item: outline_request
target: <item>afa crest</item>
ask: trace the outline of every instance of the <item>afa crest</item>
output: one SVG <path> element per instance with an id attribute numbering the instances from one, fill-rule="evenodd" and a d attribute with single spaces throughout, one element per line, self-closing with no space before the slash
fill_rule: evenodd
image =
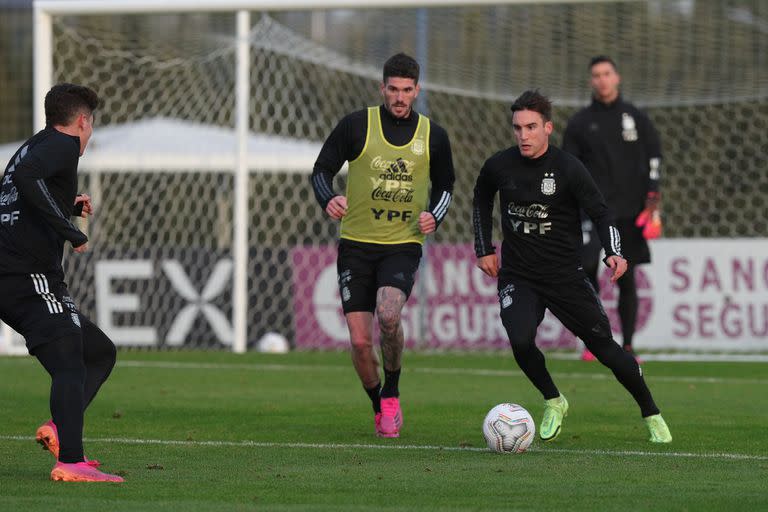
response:
<path id="1" fill-rule="evenodd" d="M 511 306 L 514 303 L 513 296 L 515 289 L 515 284 L 510 284 L 505 287 L 499 292 L 500 303 L 502 308 L 505 309 Z"/>
<path id="2" fill-rule="evenodd" d="M 424 154 L 425 150 L 425 144 L 423 140 L 421 139 L 417 139 L 415 140 L 414 140 L 411 146 L 411 150 L 415 155 L 420 156 Z"/>
<path id="3" fill-rule="evenodd" d="M 635 120 L 631 115 L 627 113 L 622 113 L 622 136 L 625 141 L 629 142 L 633 142 L 638 140 L 638 133 Z"/>
<path id="4" fill-rule="evenodd" d="M 545 195 L 551 195 L 555 194 L 556 190 L 556 182 L 554 178 L 554 172 L 548 172 L 550 173 L 545 173 L 541 183 L 541 192 Z"/>

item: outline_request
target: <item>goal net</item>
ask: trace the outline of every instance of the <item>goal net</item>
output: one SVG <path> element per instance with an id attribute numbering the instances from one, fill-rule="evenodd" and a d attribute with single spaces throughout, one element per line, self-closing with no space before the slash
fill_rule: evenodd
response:
<path id="1" fill-rule="evenodd" d="M 250 60 L 247 322 L 249 348 L 267 332 L 278 332 L 299 347 L 344 347 L 346 335 L 335 283 L 334 246 L 339 229 L 316 205 L 308 177 L 321 143 L 344 114 L 379 103 L 378 85 L 382 63 L 392 54 L 406 50 L 423 64 L 423 95 L 419 107 L 449 132 L 457 174 L 454 202 L 443 226 L 430 242 L 421 276 L 405 314 L 408 344 L 428 348 L 497 348 L 507 346 L 499 320 L 495 286 L 475 270 L 472 250 L 471 195 L 477 171 L 488 156 L 512 143 L 508 105 L 523 90 L 535 86 L 554 99 L 555 144 L 573 111 L 588 102 L 587 61 L 595 54 L 610 54 L 619 64 L 625 96 L 648 111 L 661 134 L 664 151 L 665 236 L 669 238 L 766 237 L 768 184 L 768 5 L 760 1 L 651 1 L 508 3 L 427 8 L 292 10 L 252 13 L 248 39 Z M 177 14 L 53 15 L 53 81 L 81 83 L 95 88 L 103 99 L 92 144 L 81 162 L 81 189 L 93 194 L 98 212 L 89 225 L 92 252 L 65 258 L 71 289 L 81 308 L 124 346 L 228 348 L 232 339 L 232 290 L 236 45 L 234 12 L 187 12 Z M 543 347 L 575 348 L 576 340 L 548 317 L 538 336 Z M 343 191 L 343 175 L 335 186 Z"/>

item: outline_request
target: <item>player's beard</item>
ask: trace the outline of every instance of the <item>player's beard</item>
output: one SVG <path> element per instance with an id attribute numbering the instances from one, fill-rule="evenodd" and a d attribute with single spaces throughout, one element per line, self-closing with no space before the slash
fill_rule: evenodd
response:
<path id="1" fill-rule="evenodd" d="M 412 110 L 412 105 L 408 105 L 405 103 L 399 102 L 395 102 L 390 105 L 389 110 L 393 117 L 400 118 L 407 118 L 410 114 Z M 400 108 L 404 109 L 399 116 L 395 110 L 396 108 Z"/>

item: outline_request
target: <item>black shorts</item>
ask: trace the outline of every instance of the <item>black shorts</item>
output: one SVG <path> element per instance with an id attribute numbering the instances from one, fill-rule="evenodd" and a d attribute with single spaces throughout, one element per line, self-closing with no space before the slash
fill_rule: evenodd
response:
<path id="1" fill-rule="evenodd" d="M 24 337 L 29 351 L 42 344 L 72 335 L 81 336 L 81 318 L 64 281 L 59 277 L 49 274 L 20 274 L 16 275 L 0 275 L 0 319 Z"/>
<path id="2" fill-rule="evenodd" d="M 587 341 L 611 339 L 612 335 L 609 320 L 595 290 L 586 274 L 582 272 L 575 276 L 573 280 L 555 283 L 540 283 L 509 275 L 499 278 L 498 284 L 501 320 L 510 336 L 522 336 L 532 343 L 538 326 L 544 318 L 545 309 L 549 309 L 560 321 L 564 326 L 581 339 Z"/>
<path id="3" fill-rule="evenodd" d="M 617 219 L 616 225 L 620 235 L 622 255 L 629 263 L 634 265 L 650 263 L 651 259 L 649 246 L 642 234 L 642 229 L 635 226 L 634 219 Z M 583 255 L 582 260 L 585 268 L 597 268 L 599 264 L 600 253 L 602 249 L 596 227 L 591 221 L 587 223 L 582 218 L 582 228 L 589 226 L 589 233 L 584 232 L 584 238 Z"/>
<path id="4" fill-rule="evenodd" d="M 394 244 L 390 245 L 365 243 L 341 239 L 339 243 L 337 265 L 339 289 L 344 313 L 365 311 L 375 312 L 377 292 L 379 288 L 387 286 L 400 289 L 409 297 L 413 287 L 415 276 L 421 257 L 421 245 L 416 243 Z"/>

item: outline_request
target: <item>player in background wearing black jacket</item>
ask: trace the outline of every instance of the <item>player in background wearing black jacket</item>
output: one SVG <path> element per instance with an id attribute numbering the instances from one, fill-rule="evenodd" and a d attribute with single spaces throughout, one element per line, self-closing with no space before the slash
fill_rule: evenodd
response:
<path id="1" fill-rule="evenodd" d="M 609 368 L 637 402 L 650 433 L 650 441 L 667 443 L 673 440 L 644 380 L 641 369 L 633 357 L 614 342 L 608 320 L 597 295 L 581 265 L 581 245 L 580 210 L 584 210 L 596 224 L 606 255 L 605 263 L 613 270 L 612 281 L 619 279 L 626 269 L 626 262 L 621 255 L 620 238 L 602 196 L 586 169 L 575 157 L 549 144 L 548 139 L 552 132 L 551 103 L 537 91 L 527 91 L 514 101 L 512 122 L 517 144 L 494 155 L 485 162 L 476 182 L 473 205 L 477 265 L 488 276 L 497 277 L 502 321 L 508 334 L 515 358 L 522 370 L 545 398 L 545 408 L 539 431 L 544 442 L 555 439 L 561 431 L 562 421 L 568 410 L 568 402 L 558 390 L 546 368 L 544 356 L 535 344 L 536 331 L 547 308 L 569 329 L 583 340 L 599 361 Z M 503 235 L 501 267 L 492 244 L 492 220 L 494 199 L 497 192 L 500 197 Z"/>
<path id="2" fill-rule="evenodd" d="M 70 221 L 72 216 L 86 216 L 94 212 L 89 196 L 76 193 L 78 160 L 85 150 L 93 131 L 93 113 L 98 104 L 97 93 L 85 87 L 69 84 L 60 84 L 53 87 L 45 97 L 46 127 L 24 143 L 14 155 L 5 170 L 0 193 L 0 319 L 25 337 L 28 351 L 38 359 L 51 377 L 50 407 L 52 419 L 38 428 L 36 439 L 58 459 L 50 475 L 52 480 L 122 482 L 123 478 L 98 471 L 98 461 L 84 459 L 82 442 L 84 412 L 115 365 L 116 351 L 114 344 L 103 332 L 78 311 L 68 291 L 61 262 L 66 241 L 79 253 L 87 251 L 88 238 Z"/>
<path id="3" fill-rule="evenodd" d="M 444 219 L 451 201 L 454 173 L 450 143 L 445 130 L 412 108 L 419 91 L 419 65 L 414 59 L 404 54 L 397 54 L 385 62 L 381 87 L 384 104 L 352 113 L 342 119 L 325 142 L 317 159 L 311 179 L 317 201 L 332 219 L 342 221 L 337 263 L 342 306 L 350 333 L 353 365 L 372 403 L 376 434 L 382 437 L 398 437 L 403 422 L 398 390 L 404 339 L 401 312 L 411 291 L 421 256 L 421 247 L 426 235 L 435 231 Z M 346 160 L 350 164 L 345 196 L 335 193 L 332 180 Z M 378 320 L 385 379 L 382 387 L 379 372 L 379 360 L 373 345 L 373 325 L 374 311 Z"/>
<path id="4" fill-rule="evenodd" d="M 650 262 L 650 252 L 646 239 L 659 237 L 661 230 L 661 219 L 659 211 L 659 188 L 661 157 L 660 139 L 657 132 L 647 115 L 622 98 L 619 90 L 620 78 L 613 60 L 605 56 L 598 56 L 591 59 L 589 66 L 593 99 L 590 105 L 576 113 L 570 120 L 564 133 L 562 149 L 579 158 L 589 171 L 616 217 L 617 227 L 621 235 L 624 254 L 628 262 L 628 271 L 618 281 L 619 292 L 618 309 L 622 332 L 623 348 L 636 357 L 632 345 L 638 309 L 638 299 L 634 266 Z M 598 274 L 600 245 L 588 242 L 596 236 L 589 223 L 585 222 L 584 266 L 596 289 L 599 290 Z M 581 357 L 585 360 L 594 360 L 594 356 L 586 348 Z"/>

